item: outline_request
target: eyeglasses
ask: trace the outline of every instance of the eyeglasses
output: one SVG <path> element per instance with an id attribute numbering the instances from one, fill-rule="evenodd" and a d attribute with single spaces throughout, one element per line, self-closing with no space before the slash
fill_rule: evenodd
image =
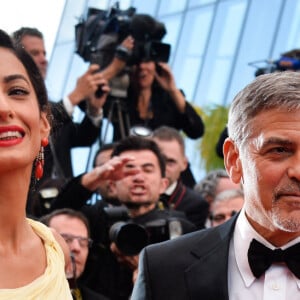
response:
<path id="1" fill-rule="evenodd" d="M 217 222 L 223 222 L 226 218 L 228 216 L 232 217 L 233 216 L 238 212 L 234 210 L 232 211 L 228 214 L 221 214 L 211 215 L 210 218 L 212 221 Z"/>
<path id="2" fill-rule="evenodd" d="M 71 244 L 76 239 L 79 243 L 80 246 L 84 248 L 87 247 L 91 247 L 93 241 L 92 240 L 92 239 L 86 237 L 76 236 L 69 234 L 61 233 L 61 235 L 64 239 L 67 242 L 65 243 Z"/>

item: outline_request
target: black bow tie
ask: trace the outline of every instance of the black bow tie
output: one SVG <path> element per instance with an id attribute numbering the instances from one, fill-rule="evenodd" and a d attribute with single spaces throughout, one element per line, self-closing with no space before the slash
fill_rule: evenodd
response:
<path id="1" fill-rule="evenodd" d="M 248 252 L 248 259 L 249 265 L 254 276 L 258 278 L 270 267 L 272 263 L 277 262 L 284 262 L 295 276 L 300 279 L 300 243 L 286 249 L 287 250 L 278 249 L 272 250 L 268 248 L 254 239 L 253 239 L 250 245 Z"/>

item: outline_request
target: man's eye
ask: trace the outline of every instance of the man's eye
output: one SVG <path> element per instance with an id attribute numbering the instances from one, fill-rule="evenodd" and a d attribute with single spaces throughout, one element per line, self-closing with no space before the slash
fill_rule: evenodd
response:
<path id="1" fill-rule="evenodd" d="M 144 172 L 148 173 L 152 173 L 154 170 L 155 169 L 151 166 L 147 167 L 145 167 L 144 170 Z"/>
<path id="2" fill-rule="evenodd" d="M 275 147 L 277 148 L 273 148 L 271 152 L 283 153 L 288 151 L 289 150 L 285 147 Z"/>
<path id="3" fill-rule="evenodd" d="M 225 220 L 225 215 L 223 214 L 219 214 L 212 216 L 212 219 L 217 222 L 219 222 Z"/>
<path id="4" fill-rule="evenodd" d="M 280 156 L 284 155 L 288 155 L 292 153 L 293 151 L 293 149 L 289 147 L 280 146 L 278 147 L 271 148 L 266 152 L 270 155 L 274 155 L 276 156 L 280 155 Z"/>
<path id="5" fill-rule="evenodd" d="M 135 168 L 135 166 L 134 165 L 130 165 L 128 164 L 124 166 L 125 171 L 126 170 L 130 170 Z"/>

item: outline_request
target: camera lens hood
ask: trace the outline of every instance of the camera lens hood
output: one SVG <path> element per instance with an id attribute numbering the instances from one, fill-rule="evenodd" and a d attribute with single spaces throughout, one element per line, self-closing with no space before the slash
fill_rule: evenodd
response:
<path id="1" fill-rule="evenodd" d="M 142 249 L 147 245 L 149 241 L 148 234 L 145 228 L 138 224 L 132 223 L 128 223 L 120 221 L 113 224 L 109 231 L 109 236 L 111 241 L 116 243 L 116 244 L 119 249 L 123 254 L 131 256 L 139 254 Z"/>

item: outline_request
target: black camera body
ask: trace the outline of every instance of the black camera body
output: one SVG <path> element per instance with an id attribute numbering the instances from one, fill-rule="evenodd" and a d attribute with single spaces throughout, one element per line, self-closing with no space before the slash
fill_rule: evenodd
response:
<path id="1" fill-rule="evenodd" d="M 128 214 L 126 217 L 126 208 L 110 208 L 105 210 L 109 220 L 115 220 L 120 218 L 109 227 L 109 237 L 111 242 L 115 242 L 118 248 L 126 255 L 137 255 L 145 246 L 175 238 L 183 234 L 182 226 L 180 220 L 175 217 L 161 218 L 151 220 L 143 224 L 136 223 L 129 219 Z"/>
<path id="2" fill-rule="evenodd" d="M 108 11 L 93 8 L 89 8 L 86 20 L 81 20 L 75 27 L 76 51 L 86 62 L 97 62 L 103 69 L 109 64 L 115 54 L 127 61 L 128 66 L 144 61 L 167 62 L 169 59 L 171 46 L 160 41 L 167 32 L 163 23 L 159 22 L 149 15 L 143 14 L 136 14 L 136 9 L 131 7 L 126 10 L 120 10 L 118 2 Z M 134 48 L 131 53 L 126 53 L 126 49 L 117 47 L 128 35 L 132 35 L 135 40 Z"/>
<path id="3" fill-rule="evenodd" d="M 167 62 L 168 62 L 170 53 L 170 45 L 153 40 L 152 40 L 144 42 L 138 41 L 137 41 L 134 48 L 131 56 L 129 56 L 128 60 L 128 64 L 131 65 L 138 63 L 141 61 Z"/>

